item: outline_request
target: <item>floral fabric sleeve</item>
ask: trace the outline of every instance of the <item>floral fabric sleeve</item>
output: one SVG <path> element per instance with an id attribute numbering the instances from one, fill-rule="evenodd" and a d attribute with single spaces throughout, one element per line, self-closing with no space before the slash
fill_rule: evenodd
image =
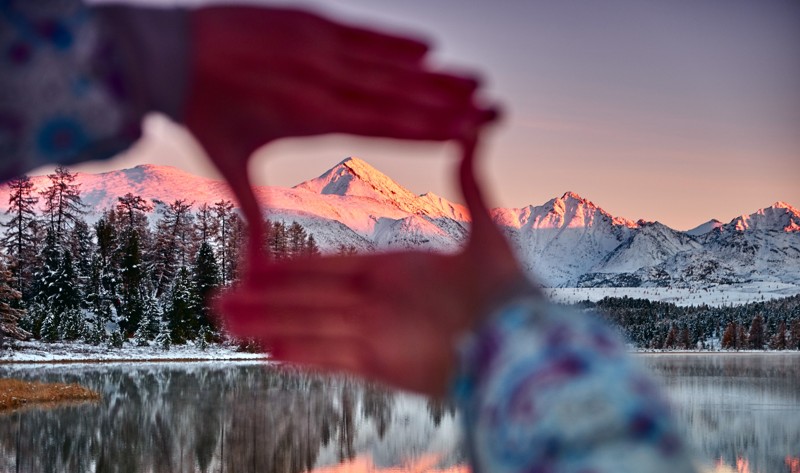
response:
<path id="1" fill-rule="evenodd" d="M 105 159 L 126 148 L 139 137 L 141 117 L 148 111 L 159 110 L 177 118 L 186 89 L 188 37 L 186 13 L 178 10 L 148 9 L 117 6 L 90 8 L 79 0 L 0 0 L 0 182 L 45 164 L 69 164 L 92 159 Z"/>
<path id="2" fill-rule="evenodd" d="M 660 472 L 679 473 L 695 471 L 671 420 L 669 411 L 656 385 L 625 351 L 625 346 L 600 319 L 535 300 L 522 299 L 510 303 L 497 312 L 483 328 L 464 343 L 461 360 L 462 368 L 454 386 L 454 395 L 466 423 L 466 440 L 474 472 L 479 473 L 566 472 L 585 473 Z"/>

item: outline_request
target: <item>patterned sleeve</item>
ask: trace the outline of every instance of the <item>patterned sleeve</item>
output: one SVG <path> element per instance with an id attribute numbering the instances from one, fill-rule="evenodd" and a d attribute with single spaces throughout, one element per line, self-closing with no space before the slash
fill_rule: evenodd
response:
<path id="1" fill-rule="evenodd" d="M 474 473 L 550 473 L 695 472 L 692 462 L 673 425 L 669 411 L 657 386 L 629 355 L 615 333 L 598 318 L 534 300 L 521 299 L 508 304 L 496 313 L 483 328 L 463 343 L 461 354 L 462 367 L 454 386 L 454 397 L 461 410 L 466 426 L 466 441 Z"/>
<path id="2" fill-rule="evenodd" d="M 126 148 L 139 137 L 141 119 L 146 112 L 157 110 L 178 119 L 185 93 L 188 64 L 188 33 L 186 13 L 179 10 L 138 8 L 119 6 L 91 8 L 79 0 L 0 0 L 0 182 L 46 164 L 70 164 L 87 160 L 107 158 Z"/>

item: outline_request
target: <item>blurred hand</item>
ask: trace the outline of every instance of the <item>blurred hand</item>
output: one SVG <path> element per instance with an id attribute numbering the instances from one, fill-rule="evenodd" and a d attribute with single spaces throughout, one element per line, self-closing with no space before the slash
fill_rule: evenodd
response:
<path id="1" fill-rule="evenodd" d="M 263 220 L 248 181 L 247 163 L 252 153 L 262 145 L 280 138 L 336 133 L 418 140 L 451 140 L 473 135 L 480 126 L 495 117 L 495 112 L 475 105 L 475 94 L 479 83 L 473 78 L 431 71 L 423 62 L 429 49 L 423 42 L 339 24 L 304 11 L 253 7 L 216 6 L 198 9 L 191 13 L 194 53 L 190 95 L 187 106 L 186 124 L 202 144 L 222 174 L 230 184 L 251 227 L 251 252 L 263 238 Z"/>
<path id="2" fill-rule="evenodd" d="M 492 221 L 475 180 L 472 161 L 473 147 L 467 143 L 460 171 L 460 181 L 473 222 L 470 238 L 464 250 L 455 256 L 409 251 L 400 253 L 328 257 L 272 263 L 261 259 L 251 263 L 250 273 L 239 287 L 223 296 L 219 306 L 232 334 L 242 337 L 254 337 L 275 359 L 303 364 L 324 370 L 343 371 L 387 383 L 405 389 L 436 396 L 443 395 L 455 369 L 455 344 L 464 333 L 472 328 L 497 304 L 512 293 L 532 293 L 536 291 L 521 272 L 507 242 Z"/>

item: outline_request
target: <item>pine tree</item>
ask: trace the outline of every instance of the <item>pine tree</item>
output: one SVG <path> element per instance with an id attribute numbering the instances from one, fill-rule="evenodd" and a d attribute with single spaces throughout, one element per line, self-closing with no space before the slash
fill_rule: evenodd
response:
<path id="1" fill-rule="evenodd" d="M 357 255 L 358 252 L 356 247 L 353 245 L 348 245 L 340 244 L 337 251 L 337 255 L 344 256 L 352 256 Z"/>
<path id="2" fill-rule="evenodd" d="M 48 228 L 55 233 L 56 242 L 60 245 L 65 244 L 69 232 L 85 211 L 85 206 L 81 200 L 79 185 L 74 184 L 76 174 L 70 173 L 67 168 L 60 166 L 55 169 L 54 174 L 49 174 L 50 186 L 40 192 L 45 204 L 44 214 L 48 222 Z"/>
<path id="3" fill-rule="evenodd" d="M 85 338 L 89 342 L 95 344 L 102 344 L 108 339 L 107 326 L 118 326 L 118 322 L 114 302 L 117 298 L 116 291 L 120 281 L 118 261 L 121 253 L 117 246 L 116 215 L 112 212 L 107 212 L 94 224 L 97 246 L 91 261 L 91 271 L 85 287 L 85 299 L 89 315 L 85 318 L 84 325 Z"/>
<path id="4" fill-rule="evenodd" d="M 49 242 L 43 272 L 42 284 L 37 295 L 38 300 L 36 305 L 40 323 L 37 327 L 41 338 L 48 341 L 65 340 L 73 340 L 79 338 L 84 332 L 80 309 L 80 296 L 77 286 L 77 280 L 69 251 L 60 251 L 54 248 L 55 232 L 48 229 L 48 238 Z"/>
<path id="5" fill-rule="evenodd" d="M 227 265 L 222 266 L 223 273 L 225 284 L 229 285 L 235 282 L 239 278 L 240 261 L 242 257 L 242 253 L 246 247 L 247 241 L 247 227 L 245 222 L 239 214 L 233 213 L 231 220 L 231 236 L 227 243 Z"/>
<path id="6" fill-rule="evenodd" d="M 757 314 L 752 320 L 747 339 L 747 344 L 750 349 L 763 349 L 765 344 L 764 327 L 764 322 L 762 314 Z"/>
<path id="7" fill-rule="evenodd" d="M 148 346 L 150 341 L 155 339 L 159 333 L 161 317 L 157 302 L 153 296 L 144 298 L 143 305 L 142 315 L 138 323 L 136 330 L 133 335 L 133 341 L 136 346 Z"/>
<path id="8" fill-rule="evenodd" d="M 9 197 L 9 207 L 6 213 L 12 218 L 1 224 L 7 229 L 2 241 L 2 245 L 10 259 L 9 269 L 11 270 L 13 277 L 12 287 L 21 293 L 26 299 L 31 290 L 32 278 L 32 270 L 35 266 L 36 252 L 36 221 L 35 206 L 38 201 L 37 197 L 33 196 L 33 183 L 28 176 L 22 176 L 8 181 Z M 19 300 L 15 300 L 14 305 L 19 307 Z"/>
<path id="9" fill-rule="evenodd" d="M 218 250 L 218 259 L 220 268 L 221 284 L 225 286 L 232 282 L 234 277 L 236 262 L 231 253 L 233 248 L 231 247 L 232 243 L 235 239 L 235 234 L 237 223 L 233 220 L 238 216 L 233 211 L 233 205 L 231 201 L 227 200 L 221 200 L 214 203 L 213 211 L 214 221 L 212 228 L 214 230 L 214 243 Z"/>
<path id="10" fill-rule="evenodd" d="M 792 323 L 790 327 L 788 348 L 795 350 L 800 350 L 800 319 L 795 319 Z"/>
<path id="11" fill-rule="evenodd" d="M 121 285 L 120 291 L 121 301 L 119 319 L 120 326 L 123 336 L 133 335 L 139 324 L 144 312 L 144 301 L 142 255 L 140 248 L 138 231 L 128 231 L 123 237 L 124 245 L 121 249 L 120 267 Z"/>
<path id="12" fill-rule="evenodd" d="M 738 324 L 737 328 L 736 341 L 736 349 L 743 349 L 747 348 L 747 332 L 745 331 L 744 324 Z"/>
<path id="13" fill-rule="evenodd" d="M 54 231 L 49 228 L 39 258 L 41 262 L 34 275 L 33 298 L 28 307 L 27 317 L 23 320 L 24 328 L 32 333 L 35 338 L 42 338 L 42 327 L 46 318 L 53 315 L 50 309 L 50 298 L 54 290 L 54 282 L 60 266 L 60 254 Z M 52 336 L 57 338 L 56 327 L 52 320 L 47 327 L 53 331 Z"/>
<path id="14" fill-rule="evenodd" d="M 684 327 L 680 332 L 678 339 L 678 344 L 680 348 L 685 349 L 690 349 L 691 345 L 690 336 L 688 327 Z"/>
<path id="15" fill-rule="evenodd" d="M 313 235 L 309 235 L 305 245 L 302 253 L 304 257 L 317 257 L 321 255 L 321 253 L 317 245 Z"/>
<path id="16" fill-rule="evenodd" d="M 158 347 L 165 351 L 167 351 L 171 348 L 172 340 L 170 333 L 169 324 L 167 321 L 162 321 L 159 325 L 159 330 L 158 334 L 155 339 L 155 342 Z"/>
<path id="17" fill-rule="evenodd" d="M 124 228 L 131 230 L 139 229 L 147 226 L 147 219 L 146 214 L 152 210 L 153 206 L 140 196 L 131 193 L 127 193 L 123 196 L 118 198 L 116 209 L 118 213 L 124 221 Z M 140 234 L 140 239 L 143 237 Z"/>
<path id="18" fill-rule="evenodd" d="M 154 333 L 152 331 L 153 322 L 152 318 L 148 312 L 144 312 L 144 313 L 140 320 L 136 330 L 133 336 L 135 346 L 148 346 L 148 341 L 154 339 L 158 332 Z"/>
<path id="19" fill-rule="evenodd" d="M 79 338 L 83 333 L 83 322 L 81 317 L 80 306 L 82 300 L 79 288 L 77 275 L 74 269 L 73 260 L 69 251 L 64 251 L 62 256 L 59 276 L 55 282 L 57 290 L 56 294 L 52 297 L 51 310 L 61 312 L 60 322 L 58 327 L 59 339 L 64 340 L 74 340 Z"/>
<path id="20" fill-rule="evenodd" d="M 267 245 L 268 253 L 272 259 L 277 260 L 285 259 L 290 256 L 290 249 L 288 235 L 286 227 L 282 222 L 267 222 L 267 227 L 269 230 Z"/>
<path id="21" fill-rule="evenodd" d="M 169 324 L 169 331 L 172 343 L 183 344 L 188 340 L 194 338 L 195 332 L 193 333 L 192 328 L 196 326 L 196 301 L 189 272 L 185 267 L 181 267 L 178 271 L 174 280 L 165 316 Z"/>
<path id="22" fill-rule="evenodd" d="M 161 297 L 172 282 L 178 268 L 187 266 L 192 259 L 191 249 L 194 239 L 193 216 L 191 212 L 191 204 L 182 199 L 167 205 L 160 201 L 156 201 L 161 217 L 156 225 L 153 261 L 153 269 L 154 285 L 157 297 Z"/>
<path id="23" fill-rule="evenodd" d="M 207 242 L 203 242 L 199 249 L 193 270 L 194 282 L 193 280 L 194 298 L 197 303 L 197 330 L 211 328 L 213 320 L 210 313 L 209 300 L 211 296 L 220 284 L 219 271 L 211 246 Z"/>
<path id="24" fill-rule="evenodd" d="M 726 349 L 737 349 L 736 337 L 736 333 L 737 329 L 735 322 L 729 323 L 724 332 L 721 342 L 721 348 Z"/>
<path id="25" fill-rule="evenodd" d="M 69 249 L 72 255 L 74 261 L 75 271 L 80 290 L 84 291 L 88 282 L 92 269 L 92 258 L 95 250 L 91 232 L 89 225 L 81 218 L 75 224 L 70 236 Z"/>
<path id="26" fill-rule="evenodd" d="M 195 231 L 199 244 L 211 242 L 213 237 L 218 231 L 216 227 L 217 223 L 214 217 L 213 208 L 204 202 L 199 207 L 195 217 Z"/>
<path id="27" fill-rule="evenodd" d="M 671 326 L 665 341 L 663 348 L 668 349 L 674 349 L 677 341 L 677 332 L 675 326 Z"/>
<path id="28" fill-rule="evenodd" d="M 304 253 L 308 237 L 306 231 L 298 222 L 294 221 L 288 228 L 286 231 L 287 247 L 287 256 L 292 258 L 300 256 Z"/>
<path id="29" fill-rule="evenodd" d="M 12 287 L 14 280 L 13 276 L 4 263 L 0 260 L 0 346 L 2 346 L 2 340 L 7 337 L 18 340 L 26 340 L 32 335 L 20 327 L 18 322 L 25 316 L 25 311 L 17 307 L 17 303 L 21 297 L 21 292 Z"/>
<path id="30" fill-rule="evenodd" d="M 787 343 L 786 332 L 787 330 L 785 321 L 782 319 L 774 334 L 770 341 L 769 347 L 774 350 L 785 350 L 787 347 Z"/>

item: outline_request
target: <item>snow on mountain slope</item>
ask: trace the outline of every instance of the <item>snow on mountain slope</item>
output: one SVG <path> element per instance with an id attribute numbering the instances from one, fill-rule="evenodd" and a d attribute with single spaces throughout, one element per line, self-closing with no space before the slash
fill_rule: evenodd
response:
<path id="1" fill-rule="evenodd" d="M 706 234 L 722 226 L 724 224 L 716 219 L 711 219 L 711 220 L 685 232 L 687 234 L 691 236 L 701 236 Z"/>
<path id="2" fill-rule="evenodd" d="M 638 229 L 629 240 L 610 253 L 597 269 L 600 272 L 614 273 L 635 272 L 642 268 L 653 267 L 658 265 L 679 253 L 699 250 L 703 246 L 691 236 L 685 233 L 674 230 L 658 222 L 648 222 L 638 221 Z"/>
<path id="3" fill-rule="evenodd" d="M 530 206 L 520 209 L 494 209 L 493 214 L 494 221 L 501 226 L 518 249 L 518 254 L 525 264 L 526 268 L 546 286 L 560 286 L 574 281 L 598 264 L 611 252 L 628 239 L 637 226 L 634 222 L 612 216 L 591 202 L 572 192 L 567 192 L 559 198 L 553 199 L 541 206 Z"/>
<path id="4" fill-rule="evenodd" d="M 374 239 L 376 246 L 383 249 L 400 250 L 419 248 L 427 248 L 447 252 L 454 252 L 460 247 L 461 239 L 454 238 L 453 234 L 445 230 L 435 221 L 427 217 L 414 215 L 401 219 L 379 218 L 376 224 Z M 457 227 L 451 230 L 457 232 Z M 465 230 L 462 237 L 466 234 Z"/>
<path id="5" fill-rule="evenodd" d="M 724 227 L 724 231 L 738 230 L 736 231 L 757 230 L 765 230 L 770 231 L 779 230 L 785 232 L 800 232 L 800 211 L 786 203 L 780 201 L 767 208 L 761 209 L 754 213 L 749 215 L 743 215 L 734 219 Z"/>
<path id="6" fill-rule="evenodd" d="M 738 278 L 746 281 L 755 280 L 772 280 L 786 282 L 800 282 L 800 211 L 784 202 L 778 202 L 773 205 L 759 210 L 751 214 L 741 216 L 705 235 L 701 241 L 706 249 L 712 253 L 717 260 L 724 261 L 733 268 Z"/>
<path id="7" fill-rule="evenodd" d="M 647 222 L 640 220 L 637 224 L 637 228 L 626 242 L 620 245 L 601 262 L 590 271 L 580 277 L 577 283 L 578 287 L 612 286 L 636 286 L 645 285 L 666 286 L 674 283 L 669 272 L 664 269 L 664 264 L 679 254 L 698 251 L 703 247 L 695 238 L 685 233 L 674 230 L 658 222 Z"/>
<path id="8" fill-rule="evenodd" d="M 233 199 L 228 187 L 224 182 L 193 175 L 174 167 L 147 164 L 128 169 L 119 170 L 98 174 L 78 173 L 74 183 L 80 186 L 81 197 L 91 212 L 99 212 L 117 204 L 117 198 L 129 192 L 135 195 L 139 195 L 147 200 L 158 199 L 169 203 L 178 199 L 185 199 L 198 203 L 212 203 L 221 199 Z M 51 183 L 46 176 L 30 176 L 37 192 L 46 188 Z M 0 208 L 6 211 L 8 203 L 8 187 L 4 183 L 0 188 Z M 41 198 L 39 204 L 43 203 Z"/>
<path id="9" fill-rule="evenodd" d="M 359 197 L 373 200 L 397 207 L 401 211 L 413 214 L 426 215 L 433 218 L 444 217 L 451 218 L 467 214 L 464 208 L 451 203 L 440 197 L 432 195 L 419 197 L 364 161 L 355 157 L 349 157 L 338 164 L 317 178 L 309 180 L 297 185 L 292 189 L 308 191 L 317 194 L 345 197 Z"/>
<path id="10" fill-rule="evenodd" d="M 706 287 L 715 285 L 769 282 L 800 285 L 800 211 L 783 201 L 724 224 L 713 220 L 687 232 L 679 232 L 659 223 L 637 222 L 614 216 L 571 191 L 540 206 L 492 209 L 492 216 L 515 247 L 524 267 L 547 286 Z M 323 250 L 335 251 L 342 245 L 365 251 L 415 248 L 448 252 L 456 250 L 468 237 L 469 217 L 465 207 L 430 193 L 417 196 L 359 158 L 348 158 L 320 176 L 291 188 L 257 187 L 254 192 L 266 207 L 269 218 L 286 222 L 298 221 L 313 235 Z M 76 178 L 84 199 L 95 215 L 117 203 L 117 197 L 129 193 L 168 202 L 183 198 L 197 205 L 233 198 L 224 182 L 192 175 L 170 166 L 142 165 L 134 168 L 99 174 L 78 174 Z M 7 209 L 8 189 L 4 185 L 0 187 L 0 211 Z M 50 183 L 46 176 L 34 176 L 33 181 L 38 192 Z M 0 219 L 8 218 L 0 212 Z"/>
<path id="11" fill-rule="evenodd" d="M 275 210 L 269 213 L 270 220 L 290 225 L 293 221 L 301 224 L 308 233 L 313 236 L 318 247 L 325 252 L 336 252 L 342 247 L 353 247 L 359 252 L 369 252 L 375 250 L 375 244 L 370 240 L 360 235 L 339 221 L 321 218 L 315 215 L 306 213 L 290 212 L 283 210 Z"/>
<path id="12" fill-rule="evenodd" d="M 283 221 L 296 220 L 308 228 L 316 230 L 318 243 L 324 250 L 336 250 L 340 245 L 353 246 L 360 250 L 396 247 L 401 241 L 434 250 L 451 251 L 464 239 L 465 229 L 456 219 L 464 219 L 467 213 L 464 207 L 432 194 L 418 197 L 358 158 L 348 158 L 322 176 L 291 189 L 275 187 L 256 187 L 254 191 L 260 202 L 267 207 L 267 217 Z M 75 181 L 89 210 L 88 220 L 94 220 L 103 211 L 116 205 L 118 197 L 130 192 L 149 201 L 156 199 L 169 203 L 179 199 L 186 199 L 196 207 L 204 203 L 211 204 L 222 199 L 233 199 L 231 192 L 224 182 L 193 175 L 173 167 L 153 165 L 141 165 L 133 168 L 98 174 L 77 173 Z M 379 225 L 382 219 L 401 222 L 394 227 L 409 234 L 390 238 L 386 233 L 385 224 Z M 50 181 L 46 176 L 32 176 L 36 192 L 48 187 Z M 7 210 L 8 188 L 3 184 L 0 188 L 0 209 Z"/>

